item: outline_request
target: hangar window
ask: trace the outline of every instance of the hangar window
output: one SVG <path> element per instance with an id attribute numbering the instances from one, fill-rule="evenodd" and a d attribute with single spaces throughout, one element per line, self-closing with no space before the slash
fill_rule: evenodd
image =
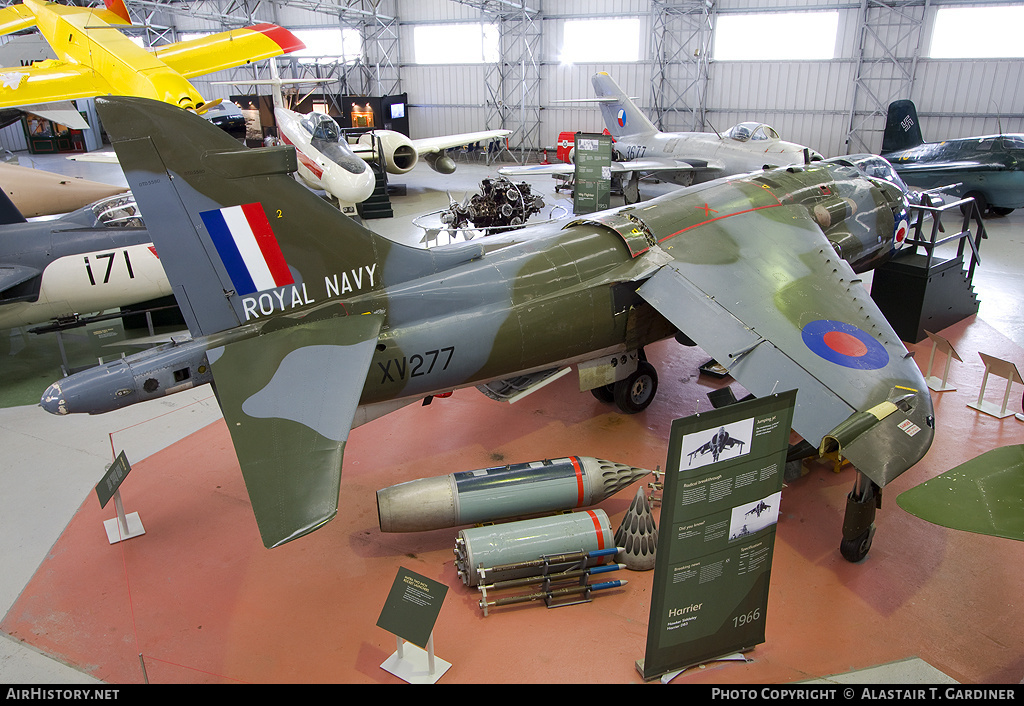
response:
<path id="1" fill-rule="evenodd" d="M 466 64 L 497 63 L 499 59 L 499 36 L 497 24 L 470 24 L 422 25 L 413 27 L 413 53 L 415 64 Z"/>
<path id="2" fill-rule="evenodd" d="M 316 63 L 351 62 L 362 57 L 362 39 L 359 31 L 353 28 L 326 28 L 322 29 L 298 30 L 292 31 L 294 35 L 305 44 L 305 49 L 294 52 L 288 56 L 298 58 L 299 62 L 306 64 Z"/>
<path id="3" fill-rule="evenodd" d="M 936 11 L 929 56 L 933 58 L 1003 58 L 1024 56 L 1024 45 L 1020 40 L 1019 31 L 1024 18 L 1024 6 L 979 7 L 973 6 L 969 8 L 941 8 Z"/>
<path id="4" fill-rule="evenodd" d="M 604 19 L 566 20 L 563 26 L 562 48 L 558 59 L 564 64 L 581 63 L 633 62 L 640 60 L 640 18 L 615 18 Z"/>
<path id="5" fill-rule="evenodd" d="M 719 14 L 715 27 L 713 59 L 720 61 L 760 61 L 829 60 L 834 58 L 838 27 L 839 13 L 835 11 L 823 12 L 788 12 L 745 14 Z"/>

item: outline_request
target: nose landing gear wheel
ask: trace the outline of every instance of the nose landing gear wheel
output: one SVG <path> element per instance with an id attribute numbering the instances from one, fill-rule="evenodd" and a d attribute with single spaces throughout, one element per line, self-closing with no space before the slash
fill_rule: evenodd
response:
<path id="1" fill-rule="evenodd" d="M 654 398 L 658 384 L 657 374 L 653 366 L 642 360 L 638 362 L 637 370 L 624 379 L 615 383 L 613 387 L 613 394 L 615 403 L 623 413 L 632 414 L 642 411 L 650 405 Z"/>

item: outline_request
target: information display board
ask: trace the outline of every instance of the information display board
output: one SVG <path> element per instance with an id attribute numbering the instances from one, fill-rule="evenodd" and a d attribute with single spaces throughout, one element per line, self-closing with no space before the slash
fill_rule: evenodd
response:
<path id="1" fill-rule="evenodd" d="M 575 133 L 574 213 L 578 215 L 603 210 L 610 208 L 612 145 L 612 136 L 599 134 Z"/>
<path id="2" fill-rule="evenodd" d="M 115 460 L 107 470 L 99 483 L 95 486 L 95 490 L 102 509 L 106 504 L 117 491 L 120 485 L 127 476 L 131 469 L 130 465 L 123 450 L 122 450 Z"/>
<path id="3" fill-rule="evenodd" d="M 645 659 L 636 662 L 645 681 L 764 643 L 770 571 L 796 392 L 791 391 L 731 405 L 674 421 L 668 450 Z"/>
<path id="4" fill-rule="evenodd" d="M 404 568 L 400 567 L 381 613 L 377 622 L 378 626 L 405 640 L 421 647 L 426 647 L 448 589 L 445 585 Z"/>

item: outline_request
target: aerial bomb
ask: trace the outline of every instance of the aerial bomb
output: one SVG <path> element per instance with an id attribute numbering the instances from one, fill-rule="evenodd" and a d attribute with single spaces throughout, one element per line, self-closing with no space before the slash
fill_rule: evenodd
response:
<path id="1" fill-rule="evenodd" d="M 589 506 L 600 502 L 649 473 L 651 471 L 596 458 L 573 456 L 569 457 L 460 472 L 449 475 L 415 480 L 378 490 L 377 499 L 380 530 L 384 532 L 406 532 L 431 530 Z"/>
<path id="2" fill-rule="evenodd" d="M 602 509 L 595 509 L 578 512 L 465 529 L 460 531 L 456 540 L 455 551 L 457 572 L 465 585 L 476 586 L 487 568 L 503 566 L 502 578 L 510 579 L 535 574 L 538 559 L 548 557 L 555 564 L 562 563 L 558 556 L 570 553 L 584 553 L 587 567 L 603 563 L 608 556 L 617 553 L 608 516 Z M 505 567 L 518 562 L 523 562 L 520 568 Z M 570 563 L 578 562 L 578 557 L 574 556 Z"/>

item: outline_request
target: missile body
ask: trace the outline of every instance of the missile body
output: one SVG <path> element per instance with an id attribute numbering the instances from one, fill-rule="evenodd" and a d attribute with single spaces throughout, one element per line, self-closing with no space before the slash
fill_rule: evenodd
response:
<path id="1" fill-rule="evenodd" d="M 571 457 L 454 473 L 449 475 L 415 480 L 376 491 L 380 529 L 384 532 L 424 531 L 589 506 L 598 503 L 651 472 L 650 471 L 590 457 Z"/>
<path id="2" fill-rule="evenodd" d="M 600 564 L 615 553 L 613 535 L 607 514 L 601 508 L 579 512 L 464 529 L 459 532 L 455 546 L 456 568 L 465 585 L 476 586 L 484 575 L 492 579 L 487 570 L 493 567 L 502 567 L 500 579 L 512 579 L 538 574 L 535 559 L 555 556 L 554 564 L 559 564 L 559 555 L 582 552 L 587 555 L 564 563 L 575 566 L 582 561 L 587 567 Z M 522 561 L 521 568 L 507 567 Z"/>

